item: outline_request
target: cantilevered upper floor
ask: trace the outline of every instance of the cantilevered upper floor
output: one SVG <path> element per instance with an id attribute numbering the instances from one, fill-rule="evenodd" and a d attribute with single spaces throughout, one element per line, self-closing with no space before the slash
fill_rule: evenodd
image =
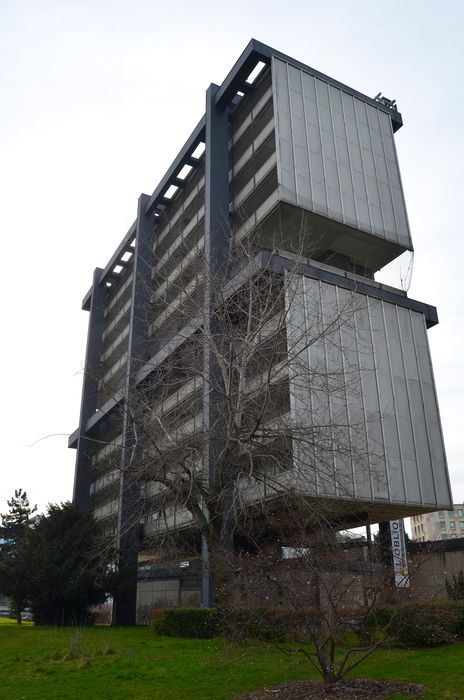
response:
<path id="1" fill-rule="evenodd" d="M 399 112 L 381 100 L 371 98 L 253 39 L 214 95 L 213 107 L 228 114 L 229 192 L 223 207 L 224 227 L 239 238 L 260 226 L 263 230 L 263 240 L 274 247 L 296 247 L 289 239 L 304 240 L 306 257 L 320 258 L 328 253 L 341 253 L 359 268 L 375 271 L 412 246 L 393 135 L 403 123 Z M 206 119 L 204 115 L 145 205 L 145 213 L 154 215 L 153 247 L 157 277 L 161 280 L 197 246 L 201 247 L 205 210 L 205 163 Z M 125 270 L 127 254 L 135 234 L 134 223 L 103 271 L 100 282 L 110 288 Z M 87 293 L 83 306 L 89 309 L 90 297 Z M 168 259 L 171 267 L 163 269 Z"/>

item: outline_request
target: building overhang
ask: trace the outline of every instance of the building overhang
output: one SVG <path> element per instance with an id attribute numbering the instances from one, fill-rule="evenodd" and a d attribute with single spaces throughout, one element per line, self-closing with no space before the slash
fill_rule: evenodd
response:
<path id="1" fill-rule="evenodd" d="M 342 270 L 335 272 L 333 267 L 309 259 L 297 261 L 281 251 L 268 252 L 264 250 L 261 254 L 261 265 L 277 272 L 283 272 L 287 270 L 299 273 L 351 291 L 355 291 L 423 314 L 428 329 L 438 324 L 438 315 L 436 307 L 410 298 L 404 291 L 372 280 L 367 280 L 361 276 L 346 272 Z"/>
<path id="2" fill-rule="evenodd" d="M 268 66 L 274 57 L 286 62 L 367 103 L 372 105 L 388 114 L 392 120 L 393 132 L 397 131 L 403 124 L 401 115 L 395 108 L 391 108 L 372 98 L 263 43 L 252 38 L 220 86 L 215 96 L 215 106 L 221 110 L 236 106 L 237 101 L 246 96 L 253 87 L 253 83 L 248 83 L 247 79 L 260 61 Z M 196 168 L 204 156 L 194 157 L 194 153 L 198 146 L 205 142 L 205 132 L 206 116 L 204 114 L 150 197 L 145 207 L 145 215 L 162 213 L 171 200 L 166 195 L 171 186 L 182 188 L 186 181 L 178 176 L 185 164 Z M 114 269 L 120 262 L 122 255 L 129 249 L 136 232 L 136 222 L 134 222 L 109 261 L 100 277 L 99 285 L 106 284 L 114 274 Z M 84 310 L 90 310 L 92 287 L 84 297 L 82 304 Z"/>

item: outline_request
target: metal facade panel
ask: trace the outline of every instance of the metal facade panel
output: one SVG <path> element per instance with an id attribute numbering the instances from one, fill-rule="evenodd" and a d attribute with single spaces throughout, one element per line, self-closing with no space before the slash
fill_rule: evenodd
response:
<path id="1" fill-rule="evenodd" d="M 424 319 L 422 314 L 358 292 L 354 292 L 308 277 L 286 273 L 292 276 L 288 298 L 288 351 L 291 358 L 291 408 L 295 421 L 313 431 L 330 429 L 333 449 L 318 455 L 318 446 L 295 444 L 295 465 L 298 471 L 307 473 L 306 485 L 309 491 L 318 495 L 361 499 L 402 504 L 446 507 L 451 501 L 450 490 L 436 395 L 433 380 Z"/>
<path id="2" fill-rule="evenodd" d="M 282 60 L 273 58 L 273 81 L 279 190 L 283 200 L 379 237 L 407 249 L 413 249 L 411 240 L 394 141 L 391 119 L 384 111 Z"/>

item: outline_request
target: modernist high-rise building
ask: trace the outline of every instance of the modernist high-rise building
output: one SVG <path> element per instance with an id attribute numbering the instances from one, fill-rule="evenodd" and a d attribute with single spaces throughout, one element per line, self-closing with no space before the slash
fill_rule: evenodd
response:
<path id="1" fill-rule="evenodd" d="M 245 399 L 234 429 L 242 429 L 247 410 L 254 421 L 261 405 L 260 439 L 248 424 L 248 443 L 235 450 L 233 490 L 240 493 L 240 507 L 252 522 L 258 504 L 272 503 L 274 518 L 286 486 L 316 504 L 315 514 L 346 527 L 450 508 L 452 501 L 426 330 L 438 322 L 436 308 L 409 298 L 404 291 L 375 282 L 374 273 L 406 251 L 413 251 L 394 139 L 403 121 L 393 102 L 379 95 L 373 99 L 253 39 L 220 86 L 211 85 L 206 94 L 206 111 L 154 192 L 140 195 L 136 219 L 104 268 L 97 268 L 82 307 L 90 313 L 80 421 L 68 444 L 77 449 L 74 501 L 104 523 L 115 538 L 120 561 L 135 567 L 138 550 L 164 532 L 194 532 L 200 517 L 209 517 L 207 499 L 191 504 L 197 470 L 212 484 L 224 449 L 224 413 L 216 379 L 225 387 L 233 375 Z M 228 350 L 228 359 L 255 345 L 264 348 L 239 379 L 220 364 L 217 348 L 224 348 L 223 325 L 241 330 L 240 352 Z M 135 603 L 133 594 L 118 602 L 117 620 L 131 621 Z M 173 498 L 164 497 L 181 472 L 190 474 L 193 489 L 187 493 L 184 480 Z M 209 603 L 207 585 L 203 586 L 204 603 Z M 240 459 L 254 467 L 236 468 Z M 262 319 L 256 305 L 262 299 Z M 210 437 L 217 432 L 219 447 Z"/>

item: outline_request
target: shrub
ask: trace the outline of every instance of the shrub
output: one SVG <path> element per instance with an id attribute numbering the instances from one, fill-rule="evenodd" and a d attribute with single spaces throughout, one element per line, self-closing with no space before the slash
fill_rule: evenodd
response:
<path id="1" fill-rule="evenodd" d="M 282 609 L 265 607 L 249 609 L 244 608 L 229 610 L 223 614 L 222 621 L 222 630 L 225 636 L 232 641 L 238 642 L 242 643 L 250 639 L 259 639 L 267 641 L 284 641 L 285 639 L 288 626 L 288 615 L 289 611 Z"/>
<path id="2" fill-rule="evenodd" d="M 454 611 L 454 632 L 457 637 L 464 637 L 464 601 L 448 601 L 443 604 L 446 605 Z"/>
<path id="3" fill-rule="evenodd" d="M 358 630 L 359 635 L 363 639 L 379 639 L 388 637 L 389 629 L 392 623 L 393 616 L 398 611 L 393 606 L 385 605 L 379 605 L 370 609 L 365 616 L 361 615 Z"/>
<path id="4" fill-rule="evenodd" d="M 257 639 L 274 642 L 283 642 L 290 639 L 297 640 L 307 640 L 312 632 L 320 625 L 320 614 L 316 608 L 306 608 L 299 610 L 295 610 L 279 607 L 262 607 L 253 609 L 245 608 L 231 609 L 222 614 L 222 632 L 230 641 L 244 642 L 250 639 Z"/>
<path id="5" fill-rule="evenodd" d="M 397 641 L 407 646 L 423 646 L 432 647 L 450 643 L 455 638 L 456 612 L 453 606 L 434 603 L 411 603 L 401 607 L 401 611 L 393 617 L 391 631 Z"/>
<path id="6" fill-rule="evenodd" d="M 363 621 L 360 627 L 360 633 L 362 637 L 369 636 L 374 637 L 380 634 L 384 635 L 385 639 L 397 644 L 408 646 L 423 646 L 432 647 L 452 642 L 456 637 L 464 635 L 464 604 L 450 601 L 420 602 L 395 606 L 391 605 L 380 606 L 370 612 Z"/>
<path id="7" fill-rule="evenodd" d="M 219 616 L 215 608 L 170 608 L 162 611 L 160 615 L 155 618 L 152 623 L 153 630 L 158 634 L 166 636 L 198 638 L 208 638 L 220 634 Z"/>
<path id="8" fill-rule="evenodd" d="M 464 574 L 462 570 L 457 575 L 453 574 L 452 582 L 449 582 L 446 578 L 446 587 L 447 593 L 450 599 L 457 601 L 464 601 Z"/>
<path id="9" fill-rule="evenodd" d="M 464 601 L 441 601 L 408 603 L 400 605 L 383 605 L 371 611 L 362 621 L 359 631 L 361 637 L 371 636 L 377 638 L 381 635 L 391 643 L 409 646 L 436 646 L 451 642 L 457 637 L 464 637 Z"/>

